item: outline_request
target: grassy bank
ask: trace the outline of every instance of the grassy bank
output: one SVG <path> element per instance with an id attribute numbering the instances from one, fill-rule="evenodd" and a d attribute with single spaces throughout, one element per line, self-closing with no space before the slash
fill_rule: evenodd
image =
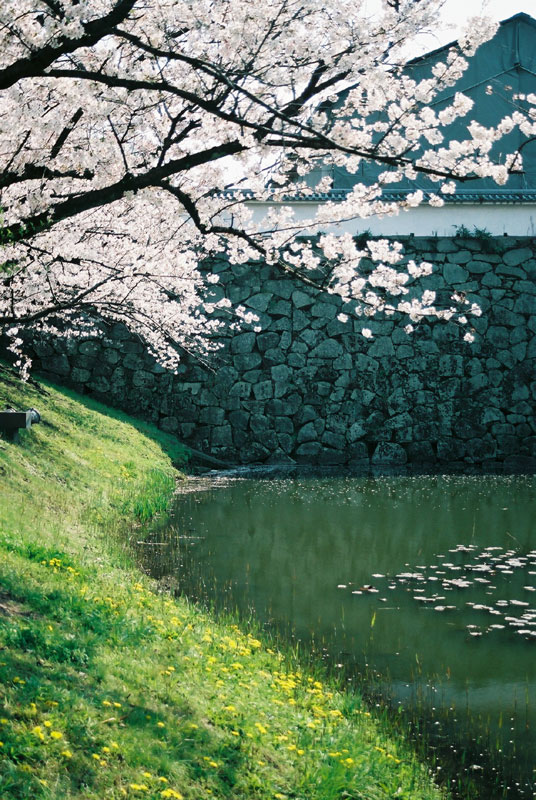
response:
<path id="1" fill-rule="evenodd" d="M 125 526 L 146 525 L 164 512 L 178 475 L 172 464 L 181 458 L 181 449 L 172 438 L 99 405 L 46 385 L 46 396 L 0 371 L 0 407 L 39 408 L 44 423 L 22 433 L 18 444 L 0 440 L 0 797 L 4 800 L 39 798 L 185 798 L 333 800 L 342 798 L 428 800 L 442 796 L 404 742 L 390 737 L 383 725 L 372 718 L 358 697 L 340 691 L 319 673 L 314 674 L 248 630 L 215 618 L 182 598 L 172 598 L 137 571 L 118 544 Z"/>

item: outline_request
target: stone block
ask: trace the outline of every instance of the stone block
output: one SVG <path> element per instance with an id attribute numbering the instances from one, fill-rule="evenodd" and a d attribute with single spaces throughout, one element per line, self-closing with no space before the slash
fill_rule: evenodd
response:
<path id="1" fill-rule="evenodd" d="M 312 317 L 319 317 L 329 319 L 333 319 L 337 316 L 338 311 L 336 306 L 330 303 L 318 301 L 310 308 L 310 313 Z"/>
<path id="2" fill-rule="evenodd" d="M 162 417 L 159 422 L 159 427 L 163 430 L 169 433 L 176 433 L 179 427 L 177 419 L 173 417 Z"/>
<path id="3" fill-rule="evenodd" d="M 503 256 L 503 261 L 507 266 L 514 267 L 518 266 L 531 259 L 532 259 L 533 254 L 531 249 L 527 247 L 521 247 L 523 248 L 518 248 L 505 252 Z"/>
<path id="4" fill-rule="evenodd" d="M 235 396 L 239 398 L 246 399 L 250 397 L 252 390 L 252 385 L 245 381 L 238 381 L 232 385 L 229 391 L 229 395 L 233 397 Z"/>
<path id="5" fill-rule="evenodd" d="M 510 266 L 504 263 L 500 263 L 495 267 L 495 271 L 497 274 L 522 279 L 526 279 L 526 274 L 523 268 L 518 267 Z"/>
<path id="6" fill-rule="evenodd" d="M 274 317 L 292 317 L 292 306 L 290 302 L 285 300 L 279 299 L 273 299 L 270 303 L 267 310 L 270 315 Z"/>
<path id="7" fill-rule="evenodd" d="M 259 334 L 257 337 L 257 346 L 260 351 L 264 352 L 269 349 L 274 348 L 278 346 L 280 341 L 280 336 L 277 332 L 269 331 Z"/>
<path id="8" fill-rule="evenodd" d="M 265 380 L 260 382 L 253 385 L 253 391 L 254 395 L 257 400 L 262 400 L 271 399 L 273 396 L 273 386 L 271 380 Z"/>
<path id="9" fill-rule="evenodd" d="M 249 423 L 250 414 L 245 411 L 241 409 L 239 410 L 234 410 L 229 413 L 229 420 L 233 428 L 238 429 L 245 430 Z"/>
<path id="10" fill-rule="evenodd" d="M 224 423 L 225 415 L 225 411 L 219 407 L 206 407 L 201 409 L 199 416 L 199 421 L 213 426 L 220 426 Z"/>
<path id="11" fill-rule="evenodd" d="M 265 351 L 263 355 L 263 362 L 265 367 L 267 366 L 269 367 L 281 364 L 283 364 L 287 361 L 287 357 L 283 351 L 279 348 L 270 348 Z"/>
<path id="12" fill-rule="evenodd" d="M 294 448 L 295 440 L 294 442 L 294 437 L 289 434 L 285 433 L 278 433 L 277 438 L 278 446 L 287 454 L 291 453 Z"/>
<path id="13" fill-rule="evenodd" d="M 371 462 L 373 466 L 377 466 L 382 465 L 391 466 L 404 465 L 407 461 L 407 455 L 405 449 L 399 444 L 392 442 L 379 442 L 372 456 Z"/>
<path id="14" fill-rule="evenodd" d="M 294 433 L 294 425 L 291 419 L 287 417 L 275 417 L 274 422 L 275 430 L 279 433 L 283 433 L 291 435 Z"/>
<path id="15" fill-rule="evenodd" d="M 351 445 L 348 449 L 348 454 L 351 461 L 369 461 L 369 457 L 367 445 L 363 442 L 356 442 Z"/>
<path id="16" fill-rule="evenodd" d="M 274 382 L 279 384 L 288 382 L 291 375 L 291 371 L 289 367 L 285 364 L 279 364 L 272 367 L 271 370 L 271 377 Z"/>
<path id="17" fill-rule="evenodd" d="M 451 264 L 466 264 L 473 260 L 473 256 L 472 252 L 468 249 L 463 249 L 455 252 L 451 252 L 447 254 L 447 262 Z"/>
<path id="18" fill-rule="evenodd" d="M 322 337 L 322 333 L 317 330 L 305 329 L 300 334 L 301 340 L 307 344 L 309 348 L 315 348 L 317 344 L 321 341 Z M 337 353 L 338 356 L 341 353 Z M 341 350 L 342 353 L 342 347 Z"/>
<path id="19" fill-rule="evenodd" d="M 231 353 L 236 354 L 246 354 L 251 353 L 255 345 L 256 335 L 254 332 L 247 332 L 235 336 L 232 338 L 230 346 Z"/>
<path id="20" fill-rule="evenodd" d="M 316 358 L 331 359 L 335 359 L 339 357 L 343 354 L 343 348 L 340 342 L 334 339 L 325 339 L 311 351 L 310 356 Z"/>
<path id="21" fill-rule="evenodd" d="M 343 451 L 346 444 L 346 440 L 344 436 L 340 434 L 335 433 L 331 431 L 325 431 L 321 437 L 321 441 L 323 445 L 338 451 Z"/>
<path id="22" fill-rule="evenodd" d="M 443 377 L 463 375 L 463 357 L 454 355 L 442 355 L 439 360 L 439 375 Z"/>
<path id="23" fill-rule="evenodd" d="M 457 439 L 451 438 L 445 438 L 439 440 L 437 443 L 437 456 L 440 461 L 443 461 L 448 463 L 458 461 L 465 455 L 465 444 Z"/>
<path id="24" fill-rule="evenodd" d="M 42 358 L 50 356 L 54 353 L 54 349 L 51 344 L 52 343 L 41 341 L 37 341 L 32 344 L 32 348 L 37 357 Z"/>
<path id="25" fill-rule="evenodd" d="M 124 354 L 141 354 L 146 355 L 144 348 L 142 344 L 139 340 L 128 339 L 130 340 L 123 340 L 116 343 L 116 346 L 119 351 Z"/>
<path id="26" fill-rule="evenodd" d="M 434 463 L 437 459 L 437 457 L 431 442 L 427 441 L 421 441 L 419 442 L 409 442 L 406 447 L 409 463 L 424 464 Z"/>
<path id="27" fill-rule="evenodd" d="M 396 348 L 395 356 L 400 360 L 409 359 L 413 357 L 415 353 L 414 347 L 407 345 L 400 345 L 400 346 Z"/>
<path id="28" fill-rule="evenodd" d="M 294 303 L 295 308 L 299 309 L 312 306 L 316 299 L 309 294 L 301 290 L 296 290 L 291 294 L 293 305 Z"/>
<path id="29" fill-rule="evenodd" d="M 321 465 L 328 466 L 332 465 L 332 466 L 345 464 L 348 460 L 348 456 L 345 452 L 327 447 L 323 447 L 316 459 L 317 463 Z"/>
<path id="30" fill-rule="evenodd" d="M 509 332 L 506 327 L 502 326 L 491 325 L 488 329 L 486 339 L 492 344 L 494 349 L 506 349 L 509 345 Z"/>
<path id="31" fill-rule="evenodd" d="M 287 358 L 287 362 L 290 367 L 296 368 L 300 369 L 304 367 L 306 363 L 306 359 L 305 356 L 299 353 L 291 352 Z"/>
<path id="32" fill-rule="evenodd" d="M 303 461 L 304 458 L 313 458 L 319 454 L 322 450 L 322 446 L 320 442 L 314 441 L 307 441 L 302 444 L 297 448 L 296 453 L 296 457 Z"/>
<path id="33" fill-rule="evenodd" d="M 132 334 L 126 326 L 122 323 L 115 323 L 111 328 L 108 335 L 110 336 L 110 338 L 116 341 L 125 341 L 131 338 Z"/>
<path id="34" fill-rule="evenodd" d="M 466 268 L 470 273 L 482 275 L 488 272 L 492 269 L 492 264 L 486 261 L 480 261 L 474 260 L 466 263 Z"/>
<path id="35" fill-rule="evenodd" d="M 263 463 L 270 455 L 270 451 L 259 442 L 250 442 L 240 449 L 239 454 L 241 463 Z"/>
<path id="36" fill-rule="evenodd" d="M 447 237 L 445 238 L 438 238 L 436 242 L 436 251 L 439 253 L 453 253 L 458 251 L 458 246 L 451 238 Z"/>
<path id="37" fill-rule="evenodd" d="M 273 293 L 269 292 L 261 292 L 253 295 L 247 299 L 247 306 L 259 312 L 263 312 L 267 311 L 270 302 L 273 298 Z"/>
<path id="38" fill-rule="evenodd" d="M 466 456 L 475 462 L 479 462 L 496 456 L 497 446 L 496 442 L 490 435 L 489 437 L 479 438 L 473 438 L 468 441 L 466 447 Z"/>
<path id="39" fill-rule="evenodd" d="M 494 272 L 489 272 L 483 276 L 481 280 L 482 285 L 495 288 L 502 286 L 502 281 L 500 277 Z"/>
<path id="40" fill-rule="evenodd" d="M 69 360 L 65 354 L 43 358 L 41 363 L 43 369 L 51 373 L 64 377 L 70 374 L 71 368 Z M 84 363 L 79 363 L 81 359 L 78 358 L 74 361 L 81 367 L 87 366 Z"/>
<path id="41" fill-rule="evenodd" d="M 299 443 L 312 441 L 316 441 L 318 438 L 318 434 L 315 427 L 314 422 L 308 422 L 299 429 L 297 436 L 297 442 Z"/>
<path id="42" fill-rule="evenodd" d="M 467 281 L 469 275 L 468 271 L 460 266 L 461 263 L 468 263 L 464 261 L 462 262 L 450 263 L 446 263 L 443 268 L 443 274 L 448 285 L 453 285 Z M 461 253 L 451 255 L 461 256 Z"/>
<path id="43" fill-rule="evenodd" d="M 260 379 L 264 376 L 263 370 L 259 369 L 253 369 L 255 370 L 250 370 L 246 372 L 241 376 L 243 380 L 248 382 L 254 384 L 258 383 Z"/>
<path id="44" fill-rule="evenodd" d="M 233 363 L 238 372 L 244 372 L 248 370 L 254 369 L 260 365 L 262 360 L 261 355 L 255 352 L 250 353 L 236 354 L 233 358 Z"/>
<path id="45" fill-rule="evenodd" d="M 372 358 L 378 358 L 386 356 L 394 356 L 394 349 L 391 337 L 383 336 L 375 339 L 369 347 L 368 350 L 368 355 Z"/>
<path id="46" fill-rule="evenodd" d="M 223 425 L 221 426 L 213 427 L 211 431 L 211 446 L 231 446 L 233 442 L 231 425 Z"/>
<path id="47" fill-rule="evenodd" d="M 132 384 L 135 388 L 139 389 L 144 388 L 152 388 L 155 383 L 155 378 L 154 374 L 145 370 L 137 370 L 133 372 L 132 380 Z"/>
<path id="48" fill-rule="evenodd" d="M 96 393 L 101 394 L 106 394 L 110 389 L 110 384 L 109 380 L 105 377 L 98 377 L 87 383 L 88 388 Z"/>
<path id="49" fill-rule="evenodd" d="M 294 331 L 301 331 L 307 328 L 310 322 L 309 318 L 306 314 L 299 310 L 295 310 L 292 317 L 292 327 Z"/>
<path id="50" fill-rule="evenodd" d="M 135 370 L 142 370 L 145 366 L 145 358 L 141 355 L 133 353 L 127 353 L 122 360 L 122 364 L 126 369 Z"/>
<path id="51" fill-rule="evenodd" d="M 76 368 L 76 367 L 72 369 L 70 376 L 72 381 L 75 383 L 83 384 L 88 382 L 91 377 L 91 373 L 88 369 Z"/>
<path id="52" fill-rule="evenodd" d="M 270 430 L 273 426 L 272 420 L 268 417 L 259 413 L 253 413 L 251 415 L 249 424 L 250 428 L 257 438 L 263 438 L 266 431 Z"/>

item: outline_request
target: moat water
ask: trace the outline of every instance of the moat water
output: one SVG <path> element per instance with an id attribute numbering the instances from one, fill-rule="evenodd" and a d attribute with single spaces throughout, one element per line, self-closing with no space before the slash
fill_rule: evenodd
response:
<path id="1" fill-rule="evenodd" d="M 367 692 L 372 703 L 388 704 L 418 740 L 425 740 L 440 779 L 443 774 L 455 796 L 488 800 L 536 797 L 536 478 L 529 476 L 388 476 L 378 477 L 311 477 L 263 480 L 222 477 L 194 479 L 177 498 L 174 523 L 165 544 L 140 546 L 155 575 L 173 574 L 182 590 L 192 597 L 248 615 L 253 611 L 259 622 L 319 656 L 350 683 Z"/>

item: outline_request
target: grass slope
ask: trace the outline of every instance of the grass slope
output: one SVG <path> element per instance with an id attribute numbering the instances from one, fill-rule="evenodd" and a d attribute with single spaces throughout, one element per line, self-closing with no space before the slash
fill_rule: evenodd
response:
<path id="1" fill-rule="evenodd" d="M 442 796 L 406 745 L 388 734 L 354 695 L 343 693 L 320 674 L 313 674 L 247 629 L 214 617 L 182 598 L 173 599 L 135 569 L 118 544 L 127 524 L 142 524 L 164 512 L 178 475 L 172 464 L 181 458 L 181 449 L 171 437 L 90 401 L 46 385 L 47 395 L 22 384 L 0 366 L 0 407 L 39 408 L 44 423 L 22 433 L 18 444 L 0 440 L 0 797 L 4 800 L 43 798 L 159 798 L 220 798 L 328 800 L 339 798 L 433 800 Z"/>

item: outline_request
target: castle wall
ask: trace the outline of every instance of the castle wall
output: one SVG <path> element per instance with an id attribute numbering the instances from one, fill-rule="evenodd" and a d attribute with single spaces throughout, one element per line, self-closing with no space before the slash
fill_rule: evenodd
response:
<path id="1" fill-rule="evenodd" d="M 186 356 L 176 376 L 165 372 L 147 353 L 142 342 L 121 325 L 110 327 L 102 337 L 33 341 L 38 371 L 155 423 L 194 448 L 231 463 L 286 463 L 372 465 L 413 463 L 462 464 L 531 468 L 536 465 L 536 239 L 474 237 L 463 238 L 403 237 L 406 257 L 435 263 L 434 274 L 419 281 L 415 289 L 431 288 L 448 301 L 452 287 L 482 308 L 482 317 L 472 317 L 468 326 L 436 321 L 420 323 L 409 336 L 404 330 L 407 320 L 398 316 L 367 319 L 351 317 L 342 323 L 337 316 L 346 309 L 339 296 L 314 290 L 264 265 L 213 265 L 221 280 L 211 290 L 215 299 L 223 294 L 258 313 L 262 331 L 246 329 L 221 335 L 222 349 L 207 357 L 206 365 Z M 475 342 L 464 342 L 463 335 L 473 326 Z M 373 331 L 373 338 L 367 341 L 360 332 L 364 325 Z"/>

